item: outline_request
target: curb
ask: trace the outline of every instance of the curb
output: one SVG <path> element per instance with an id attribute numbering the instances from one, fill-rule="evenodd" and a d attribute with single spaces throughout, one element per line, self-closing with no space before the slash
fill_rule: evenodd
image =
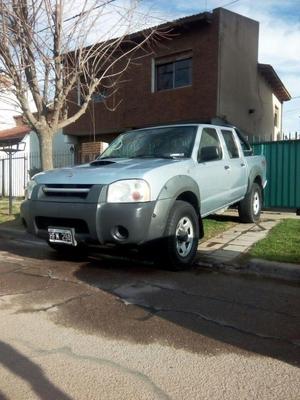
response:
<path id="1" fill-rule="evenodd" d="M 270 261 L 258 259 L 252 259 L 246 264 L 246 269 L 254 273 L 261 275 L 261 276 L 287 280 L 300 283 L 300 264 L 283 263 L 274 261 Z"/>
<path id="2" fill-rule="evenodd" d="M 251 259 L 245 264 L 238 264 L 236 263 L 228 264 L 220 262 L 210 263 L 202 262 L 198 260 L 195 264 L 199 267 L 207 270 L 239 274 L 252 275 L 265 278 L 269 278 L 293 282 L 294 283 L 300 283 L 300 264 L 283 263 L 258 259 Z M 45 241 L 39 239 L 22 229 L 0 227 L 0 237 L 10 239 L 14 239 L 37 244 L 45 244 Z"/>
<path id="3" fill-rule="evenodd" d="M 197 264 L 200 268 L 203 268 L 207 270 L 229 273 L 251 275 L 258 277 L 275 279 L 287 281 L 295 283 L 300 283 L 300 264 L 282 263 L 273 261 L 269 261 L 260 259 L 250 259 L 247 263 L 243 264 L 238 264 L 233 262 L 232 264 L 228 264 L 220 262 L 213 263 L 209 263 L 198 261 Z"/>

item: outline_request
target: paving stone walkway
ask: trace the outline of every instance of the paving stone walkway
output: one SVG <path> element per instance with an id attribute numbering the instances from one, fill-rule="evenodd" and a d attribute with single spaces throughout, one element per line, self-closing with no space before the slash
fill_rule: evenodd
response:
<path id="1" fill-rule="evenodd" d="M 244 254 L 258 241 L 266 237 L 271 228 L 272 228 L 279 222 L 281 218 L 273 217 L 266 214 L 258 224 L 238 224 L 226 231 L 211 239 L 199 244 L 198 251 L 199 262 L 202 264 L 230 264 L 235 262 L 237 258 Z"/>

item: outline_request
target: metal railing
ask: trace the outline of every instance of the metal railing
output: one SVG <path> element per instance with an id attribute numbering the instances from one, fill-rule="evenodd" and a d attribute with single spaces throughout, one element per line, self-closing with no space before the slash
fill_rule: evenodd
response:
<path id="1" fill-rule="evenodd" d="M 23 156 L 14 155 L 12 159 L 12 197 L 24 197 L 27 184 L 30 179 L 33 175 L 41 170 L 41 166 L 39 152 L 31 153 L 27 156 L 21 155 Z M 0 157 L 0 196 L 5 197 L 9 195 L 9 156 Z M 53 154 L 53 160 L 54 168 L 70 167 L 74 166 L 74 155 L 68 152 L 62 152 Z"/>
<path id="2" fill-rule="evenodd" d="M 263 155 L 266 157 L 267 165 L 267 178 L 268 182 L 265 191 L 265 198 L 264 202 L 266 208 L 281 208 L 300 209 L 300 140 L 287 140 L 283 141 L 258 143 L 252 145 L 255 155 Z"/>

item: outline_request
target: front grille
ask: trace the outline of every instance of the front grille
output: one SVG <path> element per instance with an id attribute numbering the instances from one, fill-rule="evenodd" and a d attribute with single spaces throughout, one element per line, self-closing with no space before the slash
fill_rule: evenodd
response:
<path id="1" fill-rule="evenodd" d="M 49 197 L 62 197 L 81 198 L 85 199 L 88 195 L 93 185 L 85 184 L 48 184 L 43 187 L 44 196 Z"/>
<path id="2" fill-rule="evenodd" d="M 59 227 L 74 228 L 76 233 L 89 233 L 89 231 L 87 223 L 83 220 L 79 219 L 63 218 L 59 218 L 45 217 L 39 216 L 35 218 L 36 225 L 39 229 L 43 230 L 47 230 L 49 226 L 55 227 Z"/>

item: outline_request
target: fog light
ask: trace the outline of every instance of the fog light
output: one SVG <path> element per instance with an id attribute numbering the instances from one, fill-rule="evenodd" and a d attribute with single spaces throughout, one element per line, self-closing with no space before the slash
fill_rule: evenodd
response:
<path id="1" fill-rule="evenodd" d="M 125 227 L 121 226 L 117 225 L 119 226 L 115 226 L 113 230 L 113 234 L 114 238 L 121 241 L 121 240 L 125 240 L 129 237 L 129 233 L 127 229 Z"/>

